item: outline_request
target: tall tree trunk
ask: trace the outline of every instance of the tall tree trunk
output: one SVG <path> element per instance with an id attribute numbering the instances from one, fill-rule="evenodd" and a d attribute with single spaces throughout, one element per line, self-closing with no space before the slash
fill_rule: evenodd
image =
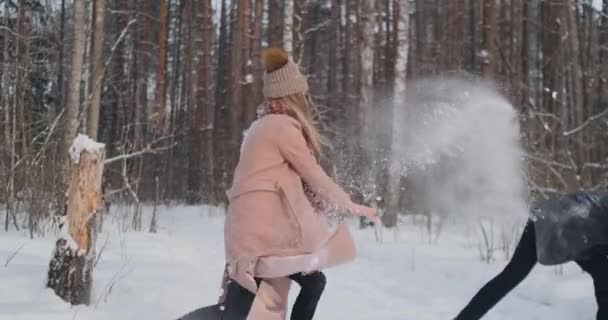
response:
<path id="1" fill-rule="evenodd" d="M 337 101 L 339 100 L 338 75 L 338 60 L 340 44 L 340 15 L 341 13 L 340 0 L 332 0 L 330 27 L 329 58 L 328 81 L 328 108 L 332 111 L 331 118 L 332 122 L 336 121 L 339 114 L 337 111 Z"/>
<path id="2" fill-rule="evenodd" d="M 482 52 L 482 75 L 488 78 L 492 78 L 496 76 L 498 59 L 499 59 L 497 46 L 498 36 L 498 17 L 496 0 L 484 0 L 483 16 L 484 26 L 484 48 Z"/>
<path id="3" fill-rule="evenodd" d="M 204 104 L 205 111 L 204 118 L 204 155 L 203 159 L 206 166 L 204 177 L 205 185 L 203 189 L 206 193 L 207 200 L 211 203 L 217 203 L 217 198 L 214 188 L 216 183 L 215 178 L 215 163 L 214 133 L 215 105 L 213 99 L 213 71 L 212 64 L 214 31 L 213 27 L 213 8 L 211 0 L 207 0 L 203 5 L 203 26 L 208 26 L 204 29 L 203 38 L 203 45 L 201 49 L 203 53 L 203 62 L 201 68 L 201 73 L 204 80 L 201 84 L 205 94 L 201 99 Z M 260 6 L 263 6 L 262 1 L 258 0 Z"/>
<path id="4" fill-rule="evenodd" d="M 598 81 L 599 85 L 598 86 L 600 95 L 605 97 L 608 90 L 608 0 L 603 0 L 603 8 L 601 21 L 599 41 L 600 53 L 600 64 L 601 68 L 600 73 L 600 80 Z"/>
<path id="5" fill-rule="evenodd" d="M 184 83 L 185 99 L 185 109 L 188 114 L 194 110 L 194 99 L 193 92 L 194 88 L 193 83 L 194 54 L 194 36 L 193 32 L 194 24 L 193 18 L 194 14 L 194 7 L 193 0 L 186 0 L 184 12 L 185 16 L 186 34 L 185 48 L 186 52 L 185 57 Z"/>
<path id="6" fill-rule="evenodd" d="M 218 54 L 217 61 L 215 100 L 216 110 L 213 121 L 214 122 L 213 139 L 215 154 L 214 192 L 218 197 L 217 201 L 226 202 L 224 192 L 228 187 L 227 172 L 229 167 L 227 163 L 228 156 L 230 155 L 229 148 L 230 144 L 229 137 L 229 129 L 226 123 L 226 119 L 229 119 L 228 96 L 230 86 L 229 82 L 231 78 L 230 72 L 231 56 L 228 51 L 230 37 L 229 26 L 230 22 L 229 18 L 229 11 L 226 4 L 226 0 L 222 0 L 221 3 L 219 27 L 219 34 L 217 50 Z"/>
<path id="7" fill-rule="evenodd" d="M 204 0 L 201 4 L 201 12 L 202 40 L 198 65 L 198 83 L 196 92 L 197 96 L 196 102 L 196 113 L 192 123 L 193 132 L 192 133 L 194 137 L 190 155 L 189 190 L 191 201 L 200 201 L 201 199 L 207 201 L 213 201 L 210 196 L 213 172 L 213 104 L 211 90 L 212 82 L 211 75 L 212 33 L 212 17 L 211 0 Z"/>
<path id="8" fill-rule="evenodd" d="M 19 0 L 18 5 L 16 27 L 15 48 L 14 54 L 15 58 L 14 69 L 13 73 L 15 78 L 14 92 L 12 96 L 13 114 L 13 136 L 12 143 L 16 144 L 14 154 L 18 159 L 27 157 L 27 146 L 29 142 L 27 135 L 28 127 L 26 123 L 24 100 L 26 88 L 26 79 L 29 77 L 27 67 L 29 57 L 27 49 L 28 45 L 26 40 L 28 36 L 26 31 L 27 19 L 26 11 L 27 5 L 25 0 Z M 13 178 L 18 180 L 13 182 L 14 192 L 20 192 L 18 186 L 22 180 L 22 169 L 25 165 L 22 165 L 18 168 L 12 166 L 12 172 Z"/>
<path id="9" fill-rule="evenodd" d="M 156 138 L 165 137 L 167 129 L 166 103 L 167 83 L 167 54 L 168 32 L 168 24 L 169 0 L 160 0 L 159 15 L 158 42 L 157 46 L 158 54 L 157 61 L 156 84 L 155 101 L 156 105 L 155 116 L 155 126 L 154 130 Z M 155 175 L 155 180 L 161 178 L 166 182 L 167 154 L 158 154 L 156 158 L 158 162 L 157 167 L 157 172 Z M 162 199 L 165 195 L 166 185 L 158 190 Z M 143 168 L 140 168 L 140 171 L 143 175 Z"/>
<path id="10" fill-rule="evenodd" d="M 283 48 L 290 56 L 293 52 L 293 35 L 294 13 L 294 0 L 284 0 L 284 12 L 283 35 Z"/>
<path id="11" fill-rule="evenodd" d="M 567 97 L 565 95 L 565 85 L 564 81 L 566 76 L 565 72 L 564 50 L 562 40 L 563 34 L 567 31 L 562 29 L 562 27 L 567 27 L 567 17 L 565 14 L 566 0 L 553 0 L 555 1 L 541 3 L 541 9 L 543 30 L 542 37 L 542 82 L 543 92 L 544 112 L 552 114 L 560 119 L 560 122 L 554 121 L 549 129 L 553 132 L 560 132 L 564 129 L 562 125 L 567 110 L 561 107 Z M 555 134 L 545 133 L 546 158 L 554 160 L 558 153 L 558 148 L 567 146 L 561 144 L 566 140 Z M 546 186 L 557 187 L 562 190 L 568 186 L 556 184 L 556 180 L 552 175 L 548 175 Z"/>
<path id="12" fill-rule="evenodd" d="M 530 12 L 530 4 L 526 1 L 522 1 L 521 7 L 522 13 L 522 20 L 520 53 L 520 78 L 521 76 L 520 84 L 521 88 L 520 93 L 520 100 L 522 111 L 527 109 L 531 95 L 532 83 L 530 80 L 530 66 L 531 68 L 530 59 L 530 31 L 531 33 L 530 22 L 531 17 Z"/>
<path id="13" fill-rule="evenodd" d="M 64 82 L 64 50 L 65 28 L 65 14 L 66 10 L 65 5 L 65 0 L 61 0 L 60 26 L 59 34 L 58 53 L 58 75 L 57 79 L 58 91 L 58 108 L 63 108 L 64 104 L 64 97 L 65 93 Z"/>
<path id="14" fill-rule="evenodd" d="M 74 42 L 72 52 L 71 70 L 65 112 L 64 116 L 65 118 L 64 130 L 60 155 L 63 157 L 63 167 L 62 176 L 65 177 L 64 186 L 68 186 L 68 181 L 71 163 L 68 157 L 68 151 L 76 134 L 78 126 L 78 118 L 80 99 L 80 94 L 81 72 L 83 64 L 85 44 L 84 18 L 85 12 L 85 7 L 84 0 L 78 0 L 74 2 L 73 10 L 74 18 Z"/>
<path id="15" fill-rule="evenodd" d="M 429 0 L 416 0 L 415 4 L 416 6 L 416 63 L 412 67 L 417 75 L 422 75 L 425 71 L 428 57 L 426 56 L 427 34 L 426 3 Z"/>
<path id="16" fill-rule="evenodd" d="M 9 48 L 8 39 L 12 36 L 10 28 L 6 28 L 3 34 L 4 39 L 3 44 L 3 56 L 2 89 L 2 101 L 4 105 L 4 146 L 7 156 L 7 162 L 6 169 L 8 177 L 5 192 L 5 204 L 6 208 L 5 225 L 5 231 L 8 231 L 10 220 L 12 217 L 16 229 L 19 229 L 16 219 L 16 215 L 14 211 L 15 193 L 15 176 L 14 171 L 16 160 L 16 143 L 15 139 L 16 133 L 16 121 L 15 110 L 9 107 L 10 91 L 10 86 L 9 81 L 11 78 L 9 64 Z M 4 19 L 8 22 L 9 12 L 9 4 L 7 0 L 4 7 Z"/>
<path id="17" fill-rule="evenodd" d="M 243 100 L 242 91 L 243 93 L 244 72 L 247 56 L 248 58 L 249 28 L 249 0 L 238 0 L 236 10 L 236 22 L 235 29 L 233 33 L 232 64 L 232 87 L 230 108 L 231 154 L 229 172 L 232 172 L 236 163 L 236 156 L 242 136 L 243 110 Z"/>
<path id="18" fill-rule="evenodd" d="M 402 173 L 399 153 L 397 150 L 400 146 L 404 133 L 402 132 L 403 128 L 401 117 L 407 117 L 406 110 L 404 110 L 406 89 L 409 39 L 409 16 L 408 4 L 409 0 L 398 0 L 394 9 L 398 11 L 397 17 L 399 17 L 396 30 L 397 36 L 396 49 L 397 47 L 397 57 L 395 67 L 394 98 L 393 104 L 392 145 L 389 185 L 389 203 L 387 211 L 382 217 L 382 221 L 385 226 L 390 227 L 396 226 L 398 219 L 401 190 L 401 183 Z"/>
<path id="19" fill-rule="evenodd" d="M 376 144 L 376 139 L 374 139 L 375 128 L 372 128 L 372 118 L 374 111 L 374 85 L 373 81 L 374 53 L 374 29 L 376 21 L 375 12 L 375 0 L 361 0 L 361 13 L 359 25 L 361 29 L 361 33 L 360 54 L 358 58 L 361 65 L 360 80 L 360 113 L 360 132 L 361 136 L 360 140 L 363 146 L 362 159 L 364 160 L 359 164 L 368 169 L 361 172 L 365 172 L 364 183 L 364 191 L 368 194 L 374 193 L 374 190 L 366 190 L 374 185 L 376 173 L 375 167 L 372 158 Z"/>
<path id="20" fill-rule="evenodd" d="M 304 68 L 306 67 L 306 61 L 304 58 L 309 58 L 305 51 L 306 44 L 308 37 L 306 30 L 310 25 L 309 6 L 316 5 L 306 1 L 294 1 L 293 12 L 294 17 L 293 26 L 292 57 L 297 64 Z"/>
<path id="21" fill-rule="evenodd" d="M 464 17 L 464 0 L 450 0 L 448 3 L 448 14 L 447 12 L 448 19 L 447 30 L 449 35 L 447 41 L 449 47 L 446 58 L 447 60 L 445 64 L 449 69 L 456 70 L 461 69 L 464 64 L 464 34 L 465 30 Z"/>
<path id="22" fill-rule="evenodd" d="M 99 121 L 101 94 L 103 87 L 102 82 L 104 74 L 104 63 L 103 59 L 104 39 L 105 25 L 104 20 L 105 18 L 106 0 L 94 0 L 94 23 L 93 32 L 92 55 L 93 72 L 92 73 L 92 89 L 91 100 L 87 115 L 87 134 L 92 140 L 97 140 Z"/>
<path id="23" fill-rule="evenodd" d="M 155 96 L 156 107 L 155 110 L 156 116 L 155 131 L 157 137 L 161 137 L 166 134 L 166 101 L 167 83 L 166 79 L 167 69 L 167 59 L 168 11 L 168 0 L 160 0 L 159 17 L 158 41 L 157 72 L 156 76 L 157 80 Z"/>
<path id="24" fill-rule="evenodd" d="M 253 82 L 251 85 L 251 100 L 246 114 L 245 125 L 247 127 L 256 119 L 256 107 L 259 106 L 263 99 L 262 93 L 264 68 L 262 63 L 261 54 L 263 37 L 264 15 L 263 8 L 264 4 L 264 0 L 255 0 L 254 12 L 253 17 L 254 16 L 251 41 L 252 78 Z"/>
<path id="25" fill-rule="evenodd" d="M 282 28 L 281 28 L 283 20 L 281 19 L 282 15 L 282 8 L 281 4 L 284 1 L 276 0 L 268 0 L 268 42 L 271 47 L 282 47 L 283 35 Z M 289 0 L 294 1 L 296 0 Z"/>
<path id="26" fill-rule="evenodd" d="M 568 117 L 567 128 L 575 127 L 581 124 L 585 121 L 585 108 L 583 96 L 584 94 L 583 90 L 584 78 L 581 65 L 581 50 L 579 38 L 580 37 L 577 18 L 579 14 L 575 7 L 569 5 L 565 7 L 568 36 L 568 48 L 569 58 L 566 60 L 570 61 L 569 75 L 568 79 L 571 83 L 568 95 L 570 100 L 568 107 L 571 111 Z M 572 150 L 574 159 L 580 168 L 582 168 L 582 164 L 586 162 L 584 154 L 584 147 L 581 143 L 571 139 L 568 143 L 574 148 Z M 575 183 L 580 188 L 581 179 L 583 172 L 579 169 L 575 177 Z M 582 135 L 578 139 L 585 139 Z"/>

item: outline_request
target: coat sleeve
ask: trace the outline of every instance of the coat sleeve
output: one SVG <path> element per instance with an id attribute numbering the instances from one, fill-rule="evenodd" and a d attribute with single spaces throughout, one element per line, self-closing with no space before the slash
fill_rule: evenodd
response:
<path id="1" fill-rule="evenodd" d="M 295 120 L 287 119 L 281 122 L 281 128 L 279 129 L 278 140 L 279 150 L 283 156 L 310 187 L 312 192 L 320 197 L 329 203 L 347 209 L 352 203 L 350 196 L 327 175 L 311 153 L 302 133 L 300 125 Z"/>

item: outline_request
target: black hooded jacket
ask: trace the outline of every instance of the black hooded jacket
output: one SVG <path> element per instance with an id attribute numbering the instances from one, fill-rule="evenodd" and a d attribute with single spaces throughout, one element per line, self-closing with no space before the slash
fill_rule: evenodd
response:
<path id="1" fill-rule="evenodd" d="M 531 206 L 531 218 L 534 223 L 536 238 L 538 261 L 545 265 L 554 265 L 576 260 L 583 260 L 599 247 L 608 247 L 608 192 L 599 192 L 581 192 L 558 195 L 554 196 L 547 200 L 539 201 Z"/>

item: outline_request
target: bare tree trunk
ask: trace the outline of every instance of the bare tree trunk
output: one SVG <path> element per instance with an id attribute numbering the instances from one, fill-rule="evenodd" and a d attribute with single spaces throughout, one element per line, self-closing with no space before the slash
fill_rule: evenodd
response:
<path id="1" fill-rule="evenodd" d="M 454 70 L 458 70 L 462 68 L 464 63 L 464 33 L 465 29 L 464 18 L 464 0 L 448 1 L 448 21 L 447 28 L 448 32 L 447 45 L 448 48 L 445 65 L 450 69 Z M 494 1 L 496 0 L 489 0 Z"/>
<path id="2" fill-rule="evenodd" d="M 101 198 L 102 194 L 101 188 L 105 155 L 103 144 L 96 143 L 85 136 L 79 136 L 74 142 L 74 147 L 70 157 L 73 162 L 70 185 L 68 193 L 67 216 L 62 226 L 67 234 L 58 239 L 49 267 L 47 283 L 47 287 L 52 288 L 59 297 L 73 305 L 84 304 L 89 304 L 91 296 L 93 261 L 95 257 L 95 244 L 96 236 L 94 222 L 94 218 L 101 208 L 102 204 Z"/>
<path id="3" fill-rule="evenodd" d="M 281 47 L 282 45 L 283 35 L 281 26 L 282 24 L 281 16 L 282 16 L 281 10 L 282 8 L 280 4 L 284 1 L 278 0 L 268 0 L 269 5 L 268 14 L 268 42 L 271 47 Z M 296 1 L 294 0 L 288 0 L 291 1 Z"/>
<path id="4" fill-rule="evenodd" d="M 222 0 L 221 4 L 219 34 L 217 50 L 221 53 L 217 59 L 218 66 L 218 70 L 216 74 L 215 102 L 217 109 L 214 114 L 213 147 L 215 151 L 214 193 L 218 196 L 218 201 L 225 202 L 224 191 L 228 188 L 227 173 L 229 169 L 228 160 L 230 153 L 229 149 L 230 143 L 230 132 L 225 120 L 230 118 L 230 112 L 228 104 L 229 85 L 231 77 L 230 72 L 231 57 L 228 53 L 230 35 L 229 28 L 230 20 L 226 0 Z"/>
<path id="5" fill-rule="evenodd" d="M 212 54 L 214 45 L 213 40 L 213 10 L 212 1 L 206 0 L 203 4 L 203 26 L 207 26 L 204 30 L 204 41 L 201 49 L 203 53 L 203 62 L 201 66 L 201 77 L 205 80 L 201 82 L 205 95 L 201 98 L 205 110 L 204 121 L 204 155 L 203 159 L 206 166 L 204 177 L 205 185 L 203 189 L 206 193 L 207 200 L 214 204 L 218 201 L 215 192 L 215 187 L 216 183 L 215 176 L 215 161 L 216 157 L 214 145 L 214 141 L 215 129 L 214 125 L 215 113 L 215 102 L 213 98 L 213 89 L 212 91 L 213 81 Z M 258 0 L 259 6 L 263 7 L 262 1 Z"/>
<path id="6" fill-rule="evenodd" d="M 332 0 L 332 4 L 330 26 L 329 61 L 328 78 L 328 104 L 329 108 L 332 112 L 331 121 L 334 122 L 337 120 L 339 113 L 337 112 L 339 96 L 338 79 L 338 60 L 340 44 L 340 17 L 341 9 L 339 0 Z"/>
<path id="7" fill-rule="evenodd" d="M 310 22 L 311 18 L 309 14 L 309 6 L 315 6 L 318 4 L 305 1 L 294 1 L 293 11 L 294 13 L 293 30 L 292 59 L 304 69 L 307 67 L 305 58 L 309 58 L 309 55 L 305 53 L 307 39 L 308 39 L 306 28 L 310 28 Z M 307 69 L 305 72 L 309 72 Z M 352 0 L 357 1 L 359 0 Z"/>
<path id="8" fill-rule="evenodd" d="M 189 201 L 194 202 L 199 202 L 200 200 L 213 201 L 211 189 L 213 178 L 213 106 L 211 86 L 212 86 L 211 60 L 212 48 L 212 12 L 210 0 L 205 0 L 201 2 L 202 21 L 201 19 L 202 33 L 202 40 L 198 65 L 198 84 L 196 92 L 197 96 L 197 100 L 196 113 L 191 122 L 192 132 L 194 138 L 190 156 L 189 173 Z"/>
<path id="9" fill-rule="evenodd" d="M 606 92 L 608 89 L 608 0 L 603 0 L 603 7 L 600 31 L 599 43 L 600 51 L 600 64 L 601 66 L 599 85 L 598 85 L 600 96 L 606 96 Z"/>
<path id="10" fill-rule="evenodd" d="M 394 98 L 393 104 L 392 145 L 389 185 L 389 200 L 387 212 L 382 217 L 383 224 L 388 227 L 395 227 L 398 221 L 399 206 L 401 190 L 401 178 L 403 173 L 401 168 L 399 152 L 397 150 L 400 146 L 403 135 L 403 127 L 401 117 L 408 116 L 403 114 L 403 107 L 405 106 L 408 56 L 409 38 L 409 16 L 408 4 L 409 0 L 398 0 L 394 9 L 398 11 L 397 17 L 399 17 L 396 30 L 397 36 L 396 49 L 397 47 L 397 57 L 395 67 Z"/>
<path id="11" fill-rule="evenodd" d="M 416 6 L 416 63 L 412 67 L 417 75 L 421 75 L 424 74 L 428 57 L 426 56 L 427 34 L 426 30 L 427 26 L 426 11 L 426 3 L 429 0 L 416 0 L 415 4 Z"/>
<path id="12" fill-rule="evenodd" d="M 24 100 L 24 94 L 26 89 L 25 84 L 27 76 L 27 71 L 26 62 L 27 56 L 26 43 L 27 35 L 25 31 L 26 19 L 26 0 L 18 0 L 17 19 L 15 28 L 16 32 L 14 51 L 15 62 L 13 63 L 14 85 L 12 97 L 12 142 L 11 148 L 12 150 L 12 161 L 25 158 L 27 156 L 26 149 L 28 142 L 26 139 L 26 130 Z M 16 162 L 12 162 L 10 171 L 11 180 L 11 198 L 15 201 L 15 196 L 23 186 L 19 187 L 19 182 L 23 181 L 18 174 L 24 166 L 22 163 L 17 169 Z M 11 214 L 15 217 L 17 211 L 13 206 Z"/>
<path id="13" fill-rule="evenodd" d="M 293 31 L 294 9 L 294 0 L 283 0 L 284 6 L 284 13 L 283 36 L 283 47 L 286 52 L 291 55 L 293 51 Z"/>
<path id="14" fill-rule="evenodd" d="M 574 6 L 566 6 L 567 14 L 568 43 L 570 67 L 568 79 L 571 83 L 570 87 L 571 89 L 568 95 L 571 101 L 568 105 L 572 115 L 567 117 L 569 121 L 568 128 L 577 126 L 581 124 L 585 121 L 583 90 L 584 78 L 581 65 L 581 55 L 577 16 L 579 15 Z M 579 168 L 574 179 L 579 188 L 584 181 L 581 181 L 582 173 L 582 166 L 586 161 L 584 153 L 584 146 L 579 142 L 572 140 L 567 143 L 574 147 L 573 156 Z M 582 135 L 580 138 L 583 139 Z"/>
<path id="15" fill-rule="evenodd" d="M 191 112 L 194 108 L 194 99 L 193 92 L 194 88 L 193 83 L 194 54 L 194 37 L 193 33 L 194 23 L 193 19 L 194 13 L 194 9 L 193 0 L 186 0 L 184 12 L 185 16 L 186 35 L 185 46 L 185 52 L 186 50 L 185 58 L 184 81 L 185 103 L 184 103 L 186 112 Z"/>
<path id="16" fill-rule="evenodd" d="M 94 0 L 94 26 L 93 33 L 92 56 L 93 70 L 92 77 L 93 81 L 92 86 L 92 95 L 87 117 L 87 134 L 92 140 L 97 140 L 99 121 L 101 94 L 103 88 L 102 81 L 104 74 L 104 63 L 103 58 L 105 22 L 104 21 L 105 18 L 106 0 Z"/>
<path id="17" fill-rule="evenodd" d="M 65 0 L 61 0 L 60 26 L 59 35 L 58 52 L 58 76 L 57 80 L 58 90 L 58 104 L 59 108 L 63 108 L 64 104 L 64 97 L 65 93 L 64 82 L 64 50 L 65 28 L 65 14 L 66 10 L 65 5 Z"/>
<path id="18" fill-rule="evenodd" d="M 254 3 L 255 4 L 253 18 L 253 33 L 251 37 L 251 59 L 252 67 L 251 71 L 252 75 L 251 92 L 251 97 L 247 112 L 246 111 L 245 127 L 247 127 L 256 119 L 256 107 L 259 106 L 263 99 L 262 92 L 264 67 L 263 66 L 261 57 L 261 53 L 263 37 L 263 26 L 264 14 L 263 10 L 264 2 L 263 0 L 255 0 Z"/>
<path id="19" fill-rule="evenodd" d="M 373 190 L 369 190 L 374 184 L 376 173 L 375 166 L 372 158 L 376 142 L 372 135 L 376 131 L 372 127 L 372 118 L 374 111 L 374 86 L 373 79 L 374 45 L 375 9 L 375 0 L 362 0 L 360 23 L 361 32 L 360 55 L 358 58 L 361 65 L 360 80 L 360 115 L 361 119 L 360 124 L 361 143 L 363 144 L 363 162 L 360 164 L 366 167 L 364 181 L 364 190 L 369 194 L 373 193 Z"/>
<path id="20" fill-rule="evenodd" d="M 159 179 L 157 175 L 154 180 L 155 182 L 155 197 L 153 210 L 149 231 L 151 233 L 156 233 L 157 231 L 157 215 L 158 207 L 160 200 L 160 192 Z"/>
<path id="21" fill-rule="evenodd" d="M 497 7 L 496 0 L 484 0 L 483 20 L 484 22 L 484 48 L 482 52 L 482 75 L 485 77 L 491 78 L 495 77 L 497 70 L 497 64 L 499 59 L 497 46 L 498 36 Z"/>
<path id="22" fill-rule="evenodd" d="M 74 43 L 72 51 L 71 73 L 68 88 L 68 94 L 65 112 L 65 125 L 61 151 L 60 156 L 65 157 L 62 176 L 66 177 L 64 182 L 64 186 L 68 186 L 67 179 L 69 176 L 70 162 L 67 157 L 68 151 L 76 134 L 78 126 L 78 118 L 80 99 L 80 91 L 81 73 L 84 56 L 85 39 L 84 22 L 85 8 L 84 0 L 78 0 L 74 2 Z"/>
<path id="23" fill-rule="evenodd" d="M 7 169 L 8 179 L 5 192 L 5 203 L 6 209 L 5 226 L 5 231 L 8 231 L 11 217 L 12 217 L 16 229 L 19 230 L 16 218 L 16 213 L 13 211 L 15 199 L 15 180 L 14 169 L 16 161 L 16 154 L 15 145 L 16 147 L 15 134 L 16 123 L 15 110 L 11 113 L 11 108 L 9 108 L 10 86 L 9 82 L 10 76 L 8 44 L 8 40 L 12 35 L 7 27 L 3 35 L 4 39 L 3 44 L 3 70 L 2 74 L 3 94 L 2 99 L 4 103 L 4 140 L 6 153 L 8 154 Z M 8 21 L 9 13 L 9 3 L 5 1 L 4 14 L 5 21 Z"/>
<path id="24" fill-rule="evenodd" d="M 168 0 L 160 0 L 159 17 L 158 44 L 157 82 L 156 87 L 155 98 L 156 102 L 155 115 L 156 122 L 155 127 L 156 136 L 159 137 L 165 135 L 166 123 L 166 93 L 167 85 L 166 81 L 167 65 L 167 38 L 168 30 L 167 26 L 168 20 Z"/>
<path id="25" fill-rule="evenodd" d="M 167 127 L 166 104 L 167 82 L 167 54 L 168 32 L 168 25 L 169 0 L 160 0 L 157 42 L 158 41 L 157 47 L 158 53 L 157 61 L 156 84 L 155 101 L 156 105 L 155 112 L 155 123 L 154 132 L 156 138 L 162 137 L 166 135 Z M 155 181 L 161 177 L 166 181 L 167 155 L 163 153 L 156 156 Z M 143 177 L 143 160 L 140 165 L 140 172 L 139 177 Z M 162 187 L 160 191 L 160 197 L 162 198 L 164 194 Z"/>
<path id="26" fill-rule="evenodd" d="M 244 79 L 243 78 L 248 49 L 249 23 L 249 0 L 238 0 L 236 10 L 236 22 L 235 29 L 233 33 L 232 64 L 232 85 L 230 109 L 231 153 L 232 151 L 230 165 L 228 169 L 231 173 L 236 163 L 236 154 L 239 149 L 242 134 L 243 112 L 243 98 L 242 96 Z"/>

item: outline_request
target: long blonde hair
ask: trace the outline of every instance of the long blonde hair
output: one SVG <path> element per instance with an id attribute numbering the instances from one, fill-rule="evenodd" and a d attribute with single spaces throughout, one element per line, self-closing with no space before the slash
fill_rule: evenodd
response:
<path id="1" fill-rule="evenodd" d="M 322 152 L 322 147 L 326 142 L 315 125 L 311 110 L 307 99 L 305 95 L 301 93 L 296 93 L 279 99 L 282 100 L 287 108 L 287 114 L 297 120 L 302 125 L 302 132 L 309 147 L 313 152 L 316 158 L 320 159 Z"/>
<path id="2" fill-rule="evenodd" d="M 322 146 L 325 142 L 315 125 L 308 101 L 305 93 L 296 93 L 276 99 L 283 102 L 287 109 L 287 114 L 297 120 L 302 125 L 302 132 L 309 147 L 313 152 L 316 158 L 320 159 L 322 152 Z M 267 48 L 262 51 L 262 60 L 267 73 L 271 73 L 285 66 L 289 60 L 288 54 L 283 50 L 279 48 Z"/>

